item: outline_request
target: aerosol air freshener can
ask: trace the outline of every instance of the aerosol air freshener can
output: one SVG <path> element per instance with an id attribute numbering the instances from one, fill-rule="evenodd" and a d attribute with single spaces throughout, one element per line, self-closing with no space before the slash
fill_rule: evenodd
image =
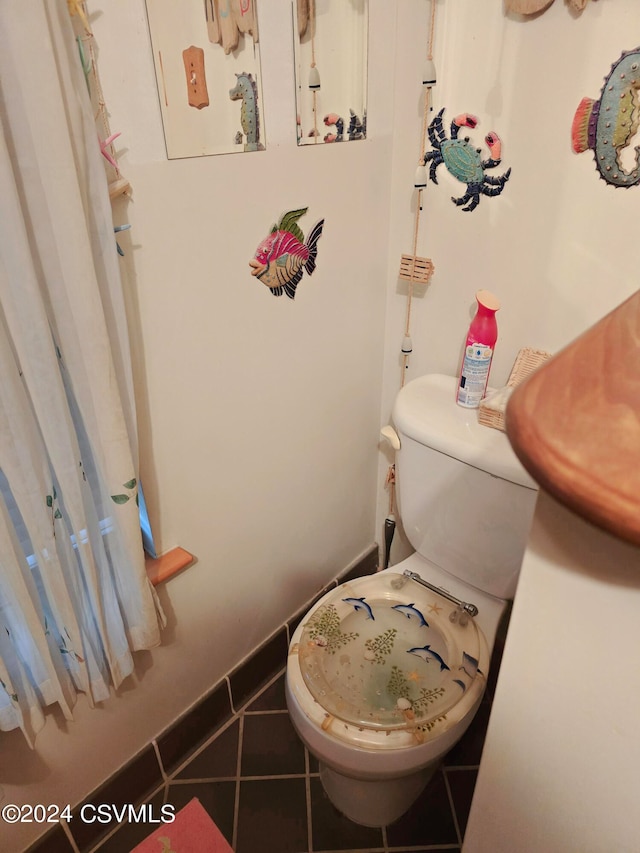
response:
<path id="1" fill-rule="evenodd" d="M 495 315 L 500 307 L 500 301 L 488 290 L 480 290 L 476 292 L 477 310 L 468 330 L 458 388 L 457 401 L 459 405 L 469 408 L 477 408 L 485 394 L 494 350 L 498 335 L 497 323 Z"/>

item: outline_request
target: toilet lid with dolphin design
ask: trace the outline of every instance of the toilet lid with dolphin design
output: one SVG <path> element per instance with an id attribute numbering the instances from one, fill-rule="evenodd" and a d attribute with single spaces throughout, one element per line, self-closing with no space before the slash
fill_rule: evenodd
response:
<path id="1" fill-rule="evenodd" d="M 301 673 L 309 692 L 328 714 L 356 726 L 385 731 L 428 729 L 459 701 L 474 681 L 483 675 L 478 668 L 480 641 L 478 628 L 472 618 L 459 618 L 460 610 L 445 598 L 393 572 L 385 572 L 384 582 L 379 574 L 361 578 L 339 587 L 312 614 L 303 627 L 298 650 Z"/>

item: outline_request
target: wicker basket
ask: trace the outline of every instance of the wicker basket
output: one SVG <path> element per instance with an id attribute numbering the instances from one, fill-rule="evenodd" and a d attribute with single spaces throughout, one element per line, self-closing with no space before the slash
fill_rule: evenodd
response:
<path id="1" fill-rule="evenodd" d="M 492 393 L 480 402 L 478 413 L 478 422 L 483 425 L 504 431 L 506 406 L 512 390 L 525 379 L 545 361 L 551 357 L 551 353 L 543 350 L 524 348 L 519 351 L 515 361 L 506 386 L 496 392 Z"/>

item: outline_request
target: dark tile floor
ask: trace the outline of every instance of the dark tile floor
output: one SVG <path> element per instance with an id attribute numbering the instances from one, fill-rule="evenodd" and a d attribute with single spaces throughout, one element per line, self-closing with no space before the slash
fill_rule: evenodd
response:
<path id="1" fill-rule="evenodd" d="M 492 684 L 472 725 L 410 811 L 392 825 L 379 829 L 361 827 L 344 818 L 326 798 L 319 779 L 317 763 L 299 740 L 289 720 L 284 695 L 284 671 L 279 672 L 266 688 L 184 763 L 166 781 L 147 801 L 157 806 L 171 804 L 178 810 L 196 796 L 237 853 L 357 853 L 404 853 L 460 851 L 469 811 L 491 706 Z M 96 853 L 127 853 L 156 827 L 126 824 L 93 849 Z M 494 655 L 496 673 L 501 644 Z"/>
<path id="2" fill-rule="evenodd" d="M 496 638 L 485 698 L 474 720 L 413 807 L 395 823 L 379 829 L 364 828 L 344 818 L 325 797 L 319 777 L 317 761 L 300 742 L 290 722 L 284 695 L 284 672 L 290 636 L 313 602 L 309 603 L 238 668 L 213 687 L 212 691 L 88 797 L 85 803 L 145 804 L 155 818 L 164 804 L 180 809 L 196 796 L 237 853 L 408 853 L 461 851 L 509 620 L 507 611 Z M 27 853 L 128 853 L 158 827 L 153 822 L 125 824 L 117 828 L 74 820 L 65 825 L 58 825 L 31 846 Z M 378 549 L 374 549 L 339 582 L 375 571 Z"/>

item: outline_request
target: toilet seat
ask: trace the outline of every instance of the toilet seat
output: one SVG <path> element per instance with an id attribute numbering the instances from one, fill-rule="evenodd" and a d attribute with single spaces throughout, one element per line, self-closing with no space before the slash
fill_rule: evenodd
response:
<path id="1" fill-rule="evenodd" d="M 338 738 L 363 747 L 388 749 L 416 745 L 431 734 L 446 730 L 476 705 L 484 690 L 486 679 L 478 663 L 486 658 L 486 640 L 473 619 L 460 619 L 460 610 L 444 597 L 392 571 L 388 570 L 343 584 L 325 595 L 298 628 L 290 653 L 297 657 L 297 666 L 290 664 L 288 676 L 293 691 L 307 716 Z"/>

